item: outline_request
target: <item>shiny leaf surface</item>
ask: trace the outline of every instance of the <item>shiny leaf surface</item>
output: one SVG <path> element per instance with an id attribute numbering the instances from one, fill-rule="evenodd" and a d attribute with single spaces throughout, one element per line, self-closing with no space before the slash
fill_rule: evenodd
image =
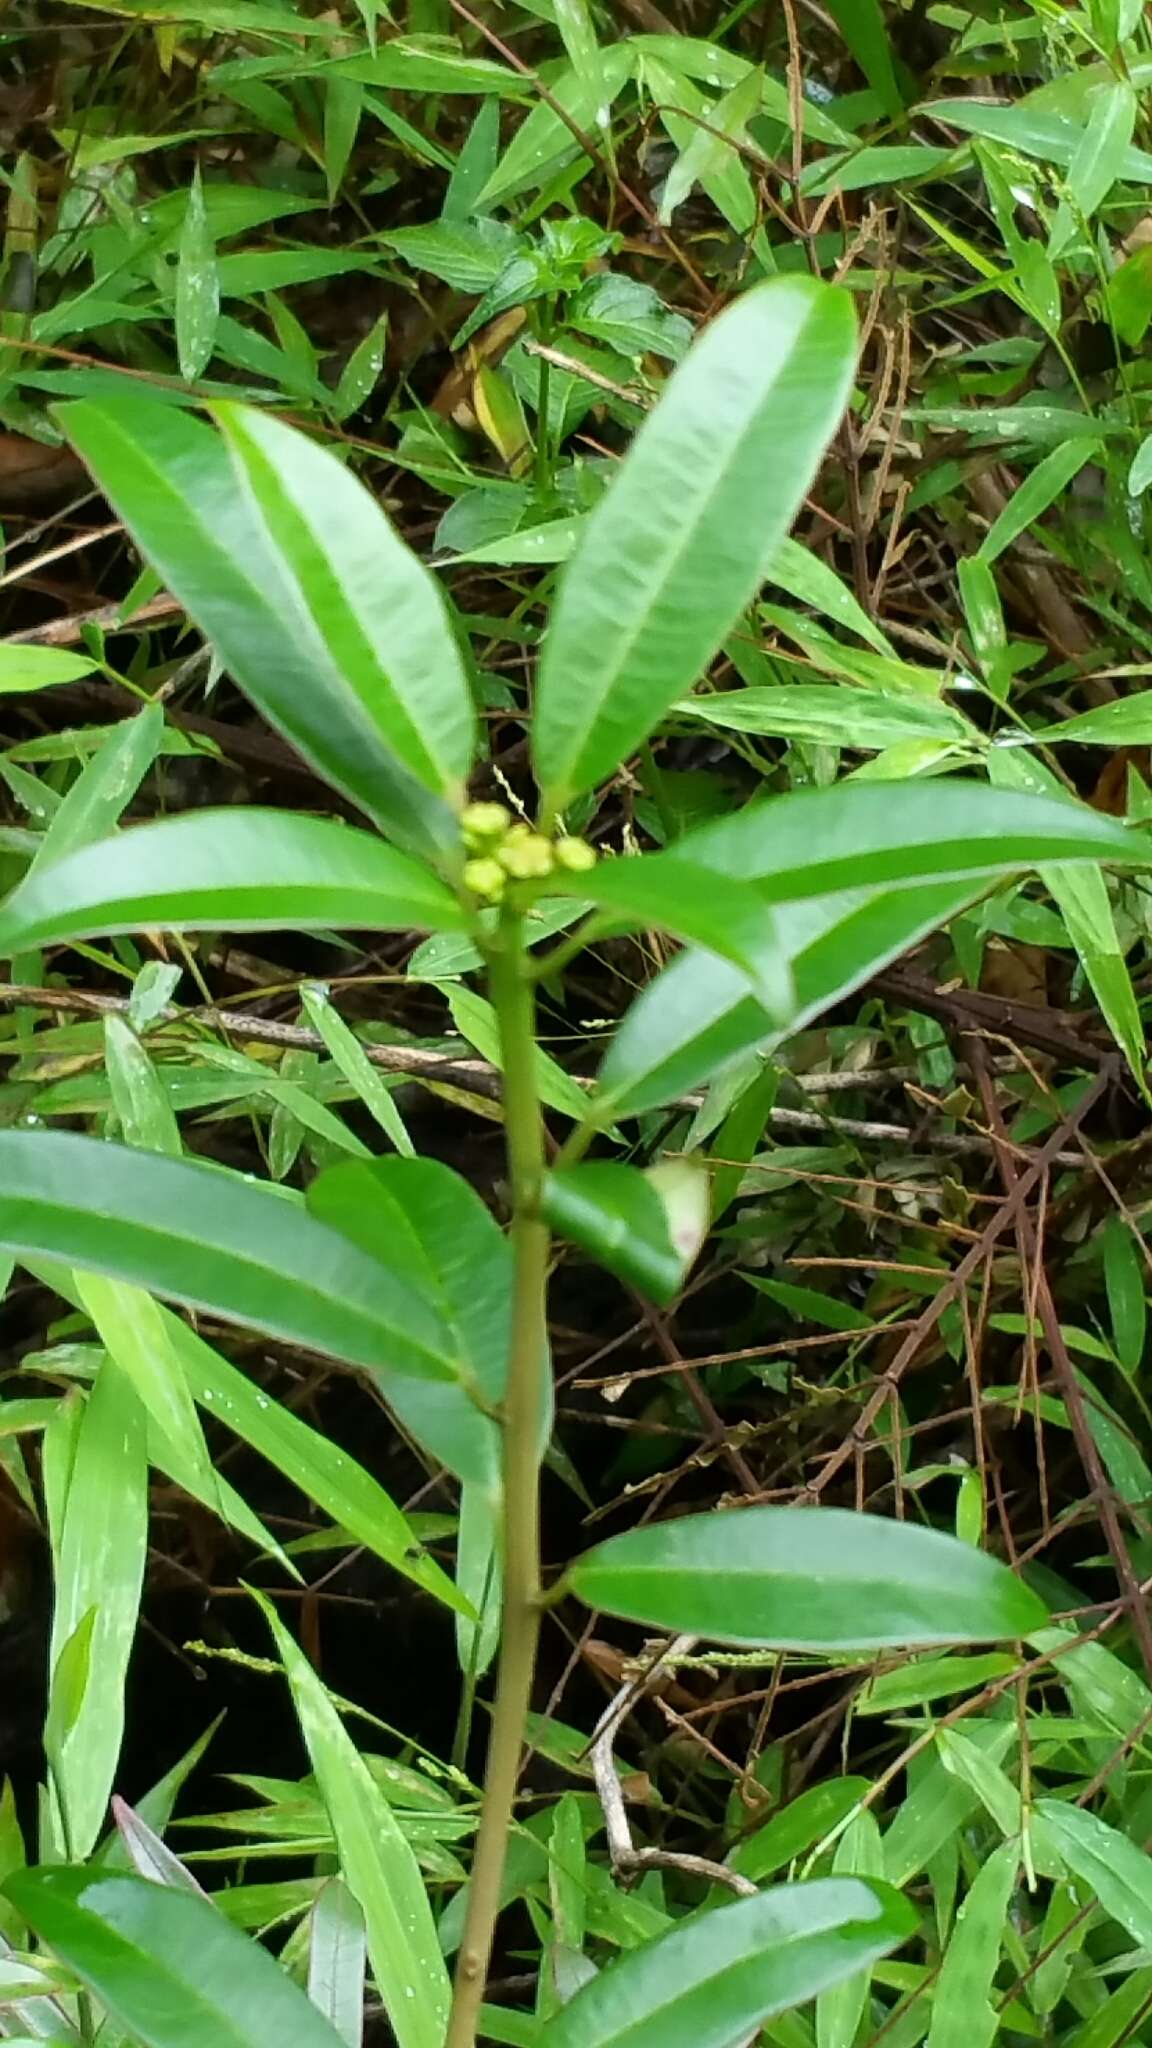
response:
<path id="1" fill-rule="evenodd" d="M 669 1161 L 646 1172 L 616 1161 L 592 1161 L 546 1174 L 541 1203 L 544 1216 L 557 1232 L 582 1248 L 610 1270 L 663 1305 L 674 1300 L 689 1266 L 699 1250 L 709 1223 L 709 1193 L 707 1172 L 688 1159 Z"/>
<path id="2" fill-rule="evenodd" d="M 569 1575 L 573 1589 L 588 1606 L 647 1624 L 740 1645 L 836 1652 L 906 1644 L 1020 1637 L 1045 1624 L 1046 1610 L 1036 1596 L 1004 1566 L 986 1554 L 930 1529 L 840 1510 L 767 1507 L 688 1517 L 632 1531 L 601 1545 L 578 1560 Z"/>
<path id="3" fill-rule="evenodd" d="M 380 508 L 335 458 L 271 419 L 255 427 L 246 410 L 227 408 L 229 440 L 170 404 L 147 406 L 133 398 L 82 401 L 61 410 L 61 421 L 77 451 L 145 554 L 254 703 L 322 774 L 401 840 L 427 853 L 452 856 L 456 838 L 450 803 L 471 752 L 471 708 L 457 653 L 435 586 L 391 530 Z M 422 688 L 428 691 L 427 713 L 416 726 L 412 708 Z M 311 515 L 300 504 L 309 490 L 315 494 Z M 324 532 L 310 524 L 322 504 Z M 328 541 L 339 549 L 339 562 L 327 556 Z"/>
<path id="4" fill-rule="evenodd" d="M 465 919 L 452 893 L 425 867 L 369 834 L 322 820 L 268 810 L 238 809 L 197 812 L 144 825 L 35 870 L 0 909 L 0 951 L 13 952 L 71 937 L 161 926 L 166 929 L 395 928 L 462 929 Z"/>
<path id="5" fill-rule="evenodd" d="M 39 1937 L 98 1998 L 130 2040 L 146 2048 L 263 2048 L 274 2040 L 299 2048 L 339 2048 L 340 2038 L 269 1953 L 237 1931 L 205 1898 L 132 1876 L 94 1874 L 81 1868 L 44 1868 L 19 1873 L 8 1880 L 4 1890 Z"/>
<path id="6" fill-rule="evenodd" d="M 915 1931 L 916 1915 L 888 1885 L 846 1878 L 780 1887 L 691 1918 L 630 1954 L 587 1984 L 548 2026 L 549 2048 L 730 2048 L 754 2035 L 761 2022 L 804 2002 L 890 1951 Z"/>
<path id="7" fill-rule="evenodd" d="M 848 295 L 799 277 L 771 281 L 743 295 L 706 329 L 672 379 L 583 534 L 560 585 L 540 668 L 533 747 L 539 779 L 555 809 L 612 772 L 673 702 L 692 685 L 766 576 L 847 399 L 855 363 L 855 322 Z"/>
<path id="8" fill-rule="evenodd" d="M 448 1378 L 456 1371 L 450 1341 L 434 1311 L 401 1277 L 289 1201 L 261 1187 L 204 1165 L 140 1152 L 70 1133 L 0 1131 L 0 1243 L 15 1253 L 37 1253 L 96 1270 L 321 1352 L 374 1369 Z"/>

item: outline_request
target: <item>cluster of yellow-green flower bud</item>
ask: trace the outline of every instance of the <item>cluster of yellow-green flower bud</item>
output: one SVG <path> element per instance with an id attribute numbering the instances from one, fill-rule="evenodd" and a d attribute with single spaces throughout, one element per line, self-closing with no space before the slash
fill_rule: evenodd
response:
<path id="1" fill-rule="evenodd" d="M 461 819 L 463 841 L 470 855 L 463 869 L 463 880 L 471 892 L 491 903 L 500 902 L 509 881 L 541 881 L 558 869 L 573 873 L 587 871 L 596 863 L 596 852 L 585 840 L 566 835 L 552 841 L 523 821 L 514 821 L 508 809 L 496 802 L 476 802 L 466 807 Z"/>

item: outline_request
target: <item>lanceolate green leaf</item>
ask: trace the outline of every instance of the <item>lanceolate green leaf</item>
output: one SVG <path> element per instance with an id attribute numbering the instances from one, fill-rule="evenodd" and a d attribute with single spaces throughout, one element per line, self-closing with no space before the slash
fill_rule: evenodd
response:
<path id="1" fill-rule="evenodd" d="M 731 2048 L 757 2034 L 760 2023 L 805 2001 L 882 1957 L 916 1931 L 916 1914 L 887 1884 L 840 1878 L 777 1888 L 691 1918 L 631 1953 L 585 1986 L 547 2027 L 548 2048 Z"/>
<path id="2" fill-rule="evenodd" d="M 68 1851 L 77 1861 L 90 1854 L 106 1822 L 108 1798 L 114 1786 L 124 1726 L 126 1672 L 135 1632 L 146 1559 L 148 1512 L 144 1414 L 131 1384 L 110 1358 L 102 1364 L 80 1420 L 62 1513 L 51 1518 L 55 1595 L 50 1659 L 52 1692 L 45 1737 L 51 1760 L 53 1793 L 60 1806 Z M 70 1645 L 89 1629 L 85 1672 L 70 1710 L 60 1698 Z"/>
<path id="3" fill-rule="evenodd" d="M 990 2048 L 1000 2026 L 993 1984 L 1002 1949 L 1005 1921 L 1016 1884 L 1020 1853 L 1019 1841 L 1005 1841 L 981 1867 L 969 1889 L 941 1967 L 935 1992 L 928 2048 Z"/>
<path id="4" fill-rule="evenodd" d="M 853 782 L 763 801 L 685 835 L 674 853 L 651 857 L 655 863 L 684 858 L 733 878 L 756 883 L 765 902 L 781 903 L 863 885 L 926 881 L 933 877 L 1005 872 L 1054 860 L 1092 859 L 1141 866 L 1152 863 L 1152 841 L 1075 801 L 996 788 L 971 780 L 954 777 L 898 785 Z"/>
<path id="5" fill-rule="evenodd" d="M 144 825 L 35 869 L 0 910 L 0 952 L 12 953 L 70 937 L 162 926 L 168 929 L 389 928 L 463 929 L 466 920 L 452 892 L 427 868 L 366 832 L 324 820 L 270 810 L 236 809 L 197 812 Z"/>
<path id="6" fill-rule="evenodd" d="M 344 2048 L 334 2030 L 268 1952 L 235 1929 L 204 1897 L 133 1876 L 95 1874 L 80 1868 L 44 1868 L 19 1873 L 7 1880 L 5 1891 L 37 1935 L 96 1995 L 118 2029 L 145 2048 L 266 2048 L 272 2042 L 291 2044 L 291 2048 Z"/>
<path id="7" fill-rule="evenodd" d="M 848 891 L 776 907 L 780 945 L 793 971 L 796 1001 L 785 1027 L 778 1026 L 750 993 L 745 975 L 694 949 L 677 956 L 631 1006 L 605 1056 L 591 1110 L 600 1124 L 655 1107 L 690 1090 L 751 1046 L 767 1050 L 819 1014 L 968 903 L 980 886 L 970 880 L 924 884 L 918 887 Z"/>
<path id="8" fill-rule="evenodd" d="M 637 1529 L 601 1545 L 577 1561 L 570 1574 L 571 1587 L 588 1606 L 623 1617 L 731 1643 L 818 1652 L 864 1650 L 896 1645 L 1019 1637 L 1045 1624 L 1046 1610 L 1034 1594 L 1002 1564 L 983 1553 L 931 1529 L 840 1510 L 769 1507 L 696 1516 Z"/>
<path id="9" fill-rule="evenodd" d="M 1080 220 L 1089 225 L 1117 178 L 1122 176 L 1132 139 L 1138 107 L 1137 97 L 1130 80 L 1117 78 L 1104 85 L 1091 105 L 1087 125 L 1068 167 L 1067 185 L 1068 200 L 1060 205 L 1050 236 L 1049 255 L 1054 257 L 1062 254 L 1075 236 Z"/>
<path id="10" fill-rule="evenodd" d="M 541 664 L 533 745 L 539 779 L 554 809 L 608 775 L 700 674 L 767 573 L 847 400 L 855 362 L 855 327 L 849 296 L 809 279 L 790 278 L 755 287 L 708 328 L 669 383 L 660 405 L 644 424 L 607 497 L 589 521 L 561 583 Z"/>
<path id="11" fill-rule="evenodd" d="M 147 405 L 135 397 L 71 404 L 60 417 L 74 445 L 141 548 L 254 702 L 329 781 L 355 799 L 378 823 L 412 847 L 453 858 L 456 836 L 451 807 L 472 746 L 467 692 L 452 637 L 434 589 L 389 528 L 382 512 L 340 464 L 285 428 L 254 438 L 246 414 L 228 413 L 236 460 L 222 436 L 170 404 Z M 294 502 L 306 476 L 349 558 L 339 575 Z M 411 708 L 425 688 L 429 698 L 427 726 L 414 731 Z M 281 477 L 285 442 L 289 436 L 291 479 Z"/>
<path id="12" fill-rule="evenodd" d="M 457 1368 L 450 1339 L 434 1311 L 393 1268 L 371 1257 L 287 1199 L 221 1170 L 65 1133 L 0 1131 L 0 1244 L 16 1253 L 37 1253 L 89 1268 L 373 1370 L 450 1378 Z"/>
<path id="13" fill-rule="evenodd" d="M 1087 1885 L 1103 1907 L 1143 1949 L 1152 1946 L 1152 1860 L 1144 1849 L 1096 1815 L 1056 1799 L 1038 1801 L 1037 1811 L 1070 1871 Z"/>

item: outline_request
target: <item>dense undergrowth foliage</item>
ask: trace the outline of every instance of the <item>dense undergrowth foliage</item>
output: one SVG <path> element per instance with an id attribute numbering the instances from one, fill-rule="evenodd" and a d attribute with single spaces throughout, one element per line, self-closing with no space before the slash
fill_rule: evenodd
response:
<path id="1" fill-rule="evenodd" d="M 472 2048 L 917 2048 L 1152 2043 L 1152 1543 L 1144 1359 L 1152 604 L 1148 30 L 1136 0 L 702 5 L 702 0 L 369 0 L 313 12 L 265 0 L 25 1 L 0 26 L 6 218 L 0 316 L 0 511 L 4 540 L 0 1253 L 6 1285 L 0 1444 L 0 2040 L 108 2048 Z"/>

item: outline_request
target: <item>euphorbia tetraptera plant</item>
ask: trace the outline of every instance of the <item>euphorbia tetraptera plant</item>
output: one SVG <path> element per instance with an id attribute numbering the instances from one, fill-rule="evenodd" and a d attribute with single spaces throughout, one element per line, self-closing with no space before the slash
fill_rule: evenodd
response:
<path id="1" fill-rule="evenodd" d="M 927 1529 L 837 1511 L 765 1508 L 688 1518 L 602 1542 L 543 1591 L 537 1505 L 539 1469 L 550 1431 L 546 1290 L 553 1228 L 670 1299 L 702 1235 L 708 1207 L 691 1161 L 650 1171 L 585 1157 L 599 1134 L 708 1080 L 741 1053 L 770 1047 L 1012 870 L 1044 862 L 1146 860 L 1134 835 L 1076 802 L 996 790 L 969 779 L 843 786 L 759 800 L 652 853 L 601 858 L 565 822 L 614 778 L 677 699 L 693 689 L 765 579 L 853 389 L 855 319 L 848 294 L 807 278 L 754 287 L 708 325 L 641 430 L 558 582 L 527 721 L 539 801 L 523 819 L 468 795 L 480 734 L 468 669 L 439 587 L 342 462 L 263 411 L 220 403 L 211 423 L 137 397 L 63 407 L 61 424 L 140 548 L 249 697 L 372 828 L 269 810 L 222 809 L 145 824 L 33 869 L 0 913 L 0 942 L 10 955 L 78 937 L 143 929 L 398 929 L 467 935 L 479 955 L 498 1030 L 511 1209 L 507 1241 L 467 1185 L 437 1163 L 396 1157 L 336 1165 L 293 1200 L 217 1168 L 60 1133 L 0 1133 L 0 1243 L 276 1334 L 370 1372 L 414 1436 L 461 1480 L 469 1547 L 453 1597 L 468 1633 L 491 1556 L 503 1566 L 499 1661 L 483 1802 L 454 1986 L 450 1989 L 417 1865 L 402 1838 L 391 1844 L 395 1912 L 364 1895 L 371 1965 L 400 2048 L 471 2048 L 480 2021 L 543 1606 L 564 1596 L 630 1620 L 731 1644 L 827 1653 L 1027 1635 L 1045 1619 L 1039 1599 L 991 1556 Z M 548 2025 L 549 2048 L 726 2048 L 907 1938 L 916 1917 L 883 1883 L 841 1877 L 764 1892 L 701 1912 L 584 1985 Z M 615 1032 L 582 1119 L 546 1166 L 534 1024 L 535 984 L 605 932 L 654 928 L 683 942 Z M 154 2040 L 90 1931 L 139 1927 L 133 1880 L 47 1870 L 12 1887 L 26 1920 L 107 2000 L 132 2038 Z M 296 1646 L 271 1616 L 323 1790 L 322 1710 Z M 572 903 L 569 932 L 549 955 L 530 947 L 539 907 L 562 897 Z M 200 1339 L 161 1307 L 177 1364 Z M 363 1863 L 335 1817 L 345 1877 L 355 1893 Z M 336 2041 L 311 2011 L 293 2041 Z"/>

